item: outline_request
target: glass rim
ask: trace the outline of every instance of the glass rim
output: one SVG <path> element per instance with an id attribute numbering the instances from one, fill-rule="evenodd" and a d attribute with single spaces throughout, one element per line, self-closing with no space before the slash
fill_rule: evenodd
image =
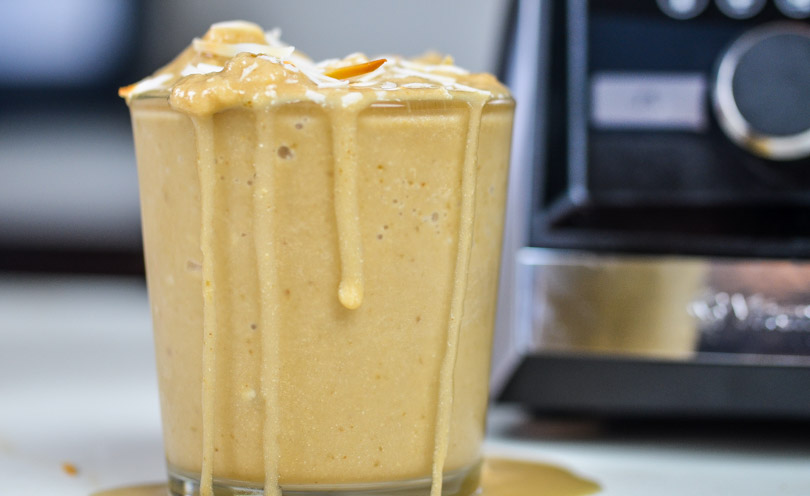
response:
<path id="1" fill-rule="evenodd" d="M 458 102 L 463 103 L 463 100 L 457 100 L 453 98 L 448 99 L 430 98 L 422 100 L 401 101 L 387 100 L 381 100 L 373 102 L 368 106 L 379 106 L 402 107 L 409 103 L 436 102 L 447 102 L 445 103 Z M 135 95 L 126 103 L 131 104 L 137 101 L 149 101 L 164 100 L 168 101 L 170 95 L 168 91 L 164 90 L 152 90 Z M 499 96 L 486 101 L 485 106 L 496 105 L 507 105 L 515 106 L 515 100 L 513 96 L 509 95 L 505 96 Z M 310 100 L 299 100 L 301 101 L 290 102 L 283 105 L 292 105 L 306 103 L 318 103 Z M 241 106 L 238 105 L 230 108 L 238 108 Z M 253 107 L 256 108 L 265 108 L 263 107 Z"/>

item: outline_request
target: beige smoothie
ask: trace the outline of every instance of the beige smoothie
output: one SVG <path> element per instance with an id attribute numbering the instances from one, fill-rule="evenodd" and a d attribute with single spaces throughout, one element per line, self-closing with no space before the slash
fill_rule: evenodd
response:
<path id="1" fill-rule="evenodd" d="M 254 24 L 240 22 L 218 23 L 170 64 L 124 92 L 131 109 L 138 164 L 148 285 L 154 324 L 165 448 L 171 475 L 199 480 L 201 495 L 228 483 L 274 495 L 281 491 L 359 490 L 393 482 L 435 495 L 472 492 L 476 486 L 485 413 L 513 107 L 508 91 L 490 75 L 468 73 L 441 56 L 371 61 L 362 54 L 315 63 Z"/>

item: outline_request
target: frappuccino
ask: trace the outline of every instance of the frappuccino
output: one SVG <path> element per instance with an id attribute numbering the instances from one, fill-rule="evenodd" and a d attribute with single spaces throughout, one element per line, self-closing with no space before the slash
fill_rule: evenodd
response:
<path id="1" fill-rule="evenodd" d="M 489 74 L 471 74 L 437 54 L 409 60 L 393 55 L 371 59 L 361 54 L 315 63 L 269 32 L 247 22 L 218 23 L 168 65 L 146 79 L 121 91 L 130 105 L 138 164 L 148 287 L 153 316 L 166 455 L 172 480 L 199 487 L 204 496 L 228 486 L 272 495 L 284 492 L 409 490 L 411 494 L 464 494 L 475 490 L 484 424 L 513 107 L 508 91 Z"/>

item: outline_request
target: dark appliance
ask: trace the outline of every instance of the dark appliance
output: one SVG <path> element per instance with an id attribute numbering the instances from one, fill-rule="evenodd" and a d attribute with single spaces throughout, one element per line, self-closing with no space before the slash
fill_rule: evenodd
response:
<path id="1" fill-rule="evenodd" d="M 520 402 L 541 412 L 616 415 L 675 415 L 810 418 L 810 252 L 810 22 L 810 3 L 802 0 L 569 0 L 565 1 L 517 0 L 511 2 L 501 75 L 512 88 L 518 101 L 499 322 L 501 336 L 496 343 L 494 386 L 502 400 Z"/>

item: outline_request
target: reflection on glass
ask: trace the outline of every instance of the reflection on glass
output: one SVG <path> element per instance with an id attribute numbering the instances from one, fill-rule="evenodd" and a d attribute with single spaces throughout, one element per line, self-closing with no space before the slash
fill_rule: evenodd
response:
<path id="1" fill-rule="evenodd" d="M 704 353 L 721 353 L 729 356 L 757 356 L 766 361 L 781 357 L 810 358 L 810 262 L 744 259 L 740 260 L 628 255 L 602 255 L 527 248 L 521 255 L 521 264 L 531 272 L 529 286 L 522 289 L 531 293 L 529 321 L 534 349 L 556 352 L 595 353 L 610 355 L 690 359 Z"/>

